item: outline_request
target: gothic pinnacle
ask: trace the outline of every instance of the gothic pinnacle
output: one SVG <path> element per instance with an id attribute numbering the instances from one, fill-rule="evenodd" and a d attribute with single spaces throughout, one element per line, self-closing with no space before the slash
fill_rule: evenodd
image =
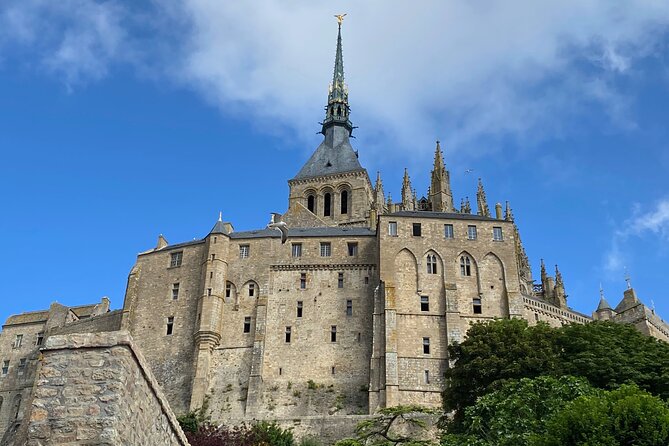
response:
<path id="1" fill-rule="evenodd" d="M 509 201 L 506 201 L 506 205 L 505 220 L 514 222 L 514 217 L 510 205 Z"/>
<path id="2" fill-rule="evenodd" d="M 478 215 L 488 217 L 490 217 L 490 213 L 484 189 L 481 178 L 478 179 L 477 201 L 477 205 Z"/>

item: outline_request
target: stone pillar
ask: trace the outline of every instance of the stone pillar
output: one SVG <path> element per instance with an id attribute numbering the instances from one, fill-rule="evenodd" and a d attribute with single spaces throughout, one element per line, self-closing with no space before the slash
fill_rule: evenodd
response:
<path id="1" fill-rule="evenodd" d="M 396 308 L 396 287 L 387 284 L 385 288 L 385 310 L 384 314 L 385 318 L 385 407 L 390 407 L 400 405 L 399 390 L 398 353 L 397 313 Z"/>
<path id="2" fill-rule="evenodd" d="M 257 413 L 261 403 L 262 391 L 262 375 L 266 327 L 267 305 L 267 296 L 263 295 L 258 298 L 256 310 L 256 318 L 255 335 L 252 355 L 251 368 L 247 393 L 246 414 L 252 414 Z"/>

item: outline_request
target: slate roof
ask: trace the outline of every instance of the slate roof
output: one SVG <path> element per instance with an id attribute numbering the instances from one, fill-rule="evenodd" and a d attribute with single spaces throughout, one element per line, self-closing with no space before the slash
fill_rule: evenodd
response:
<path id="1" fill-rule="evenodd" d="M 364 170 L 360 164 L 358 158 L 351 145 L 348 136 L 344 136 L 343 132 L 349 133 L 345 128 L 338 126 L 327 130 L 334 133 L 327 136 L 293 179 L 304 179 L 314 177 Z"/>

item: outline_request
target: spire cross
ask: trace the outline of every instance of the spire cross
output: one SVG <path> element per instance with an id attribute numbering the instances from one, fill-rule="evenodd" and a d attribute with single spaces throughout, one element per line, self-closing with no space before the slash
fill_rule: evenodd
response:
<path id="1" fill-rule="evenodd" d="M 600 298 L 603 299 L 604 297 L 604 292 L 601 281 L 600 283 L 599 290 L 600 294 Z"/>

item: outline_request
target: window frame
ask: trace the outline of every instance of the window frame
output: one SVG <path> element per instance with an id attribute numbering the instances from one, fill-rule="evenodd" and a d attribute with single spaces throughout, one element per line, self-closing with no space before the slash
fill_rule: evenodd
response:
<path id="1" fill-rule="evenodd" d="M 430 338 L 428 337 L 424 337 L 422 338 L 423 340 L 422 344 L 423 346 L 423 354 L 426 355 L 430 355 L 431 353 L 430 342 Z"/>
<path id="2" fill-rule="evenodd" d="M 348 254 L 349 257 L 357 257 L 358 255 L 358 242 L 347 242 Z"/>
<path id="3" fill-rule="evenodd" d="M 320 242 L 320 257 L 331 257 L 332 251 L 332 249 L 331 242 Z"/>
<path id="4" fill-rule="evenodd" d="M 179 296 L 180 286 L 180 282 L 174 282 L 172 285 L 171 293 L 172 297 L 172 300 L 177 300 Z"/>
<path id="5" fill-rule="evenodd" d="M 298 318 L 302 318 L 303 316 L 303 312 L 304 308 L 303 301 L 299 300 L 298 302 L 297 300 L 296 311 L 296 317 Z"/>
<path id="6" fill-rule="evenodd" d="M 10 360 L 3 360 L 2 369 L 2 375 L 7 375 L 9 370 L 10 364 Z"/>
<path id="7" fill-rule="evenodd" d="M 183 261 L 183 250 L 179 251 L 173 252 L 170 253 L 170 260 L 169 267 L 172 268 L 180 267 L 182 265 Z"/>
<path id="8" fill-rule="evenodd" d="M 251 329 L 251 323 L 252 319 L 251 316 L 246 316 L 244 319 L 243 329 L 243 333 L 250 333 Z"/>
<path id="9" fill-rule="evenodd" d="M 483 314 L 482 311 L 483 309 L 482 300 L 480 296 L 475 296 L 477 297 L 472 298 L 472 308 L 473 314 Z"/>
<path id="10" fill-rule="evenodd" d="M 301 242 L 299 243 L 292 243 L 291 246 L 291 257 L 294 258 L 298 258 L 302 257 L 302 244 Z"/>
<path id="11" fill-rule="evenodd" d="M 428 254 L 426 258 L 427 272 L 427 274 L 435 275 L 438 274 L 437 269 L 437 262 L 436 255 L 432 254 Z"/>
<path id="12" fill-rule="evenodd" d="M 292 326 L 285 326 L 285 339 L 284 339 L 286 344 L 290 344 L 292 339 Z"/>
<path id="13" fill-rule="evenodd" d="M 239 258 L 242 259 L 246 259 L 250 257 L 250 245 L 248 244 L 240 244 L 239 247 Z"/>
<path id="14" fill-rule="evenodd" d="M 337 286 L 339 289 L 343 289 L 344 287 L 344 273 L 342 272 L 338 272 L 337 285 Z"/>
<path id="15" fill-rule="evenodd" d="M 337 326 L 335 325 L 331 325 L 330 340 L 331 343 L 336 343 L 337 341 Z"/>
<path id="16" fill-rule="evenodd" d="M 454 229 L 453 224 L 444 224 L 444 238 L 447 239 L 454 239 Z"/>
<path id="17" fill-rule="evenodd" d="M 346 302 L 346 316 L 353 316 L 353 300 L 351 299 L 347 299 Z"/>
<path id="18" fill-rule="evenodd" d="M 477 229 L 476 225 L 468 225 L 467 228 L 467 239 L 470 240 L 477 240 Z"/>
<path id="19" fill-rule="evenodd" d="M 170 336 L 174 334 L 174 316 L 169 316 L 168 318 L 167 316 L 166 332 L 166 336 Z"/>
<path id="20" fill-rule="evenodd" d="M 397 221 L 389 221 L 388 224 L 388 236 L 395 237 L 399 236 L 398 235 L 398 225 Z"/>
<path id="21" fill-rule="evenodd" d="M 415 237 L 422 237 L 422 224 L 419 222 L 413 222 L 412 225 L 412 236 Z"/>
<path id="22" fill-rule="evenodd" d="M 503 235 L 503 231 L 501 226 L 495 226 L 491 229 L 493 229 L 493 241 L 497 241 L 499 242 L 504 241 Z"/>
<path id="23" fill-rule="evenodd" d="M 429 296 L 427 295 L 421 295 L 420 298 L 420 306 L 421 312 L 429 312 Z"/>

